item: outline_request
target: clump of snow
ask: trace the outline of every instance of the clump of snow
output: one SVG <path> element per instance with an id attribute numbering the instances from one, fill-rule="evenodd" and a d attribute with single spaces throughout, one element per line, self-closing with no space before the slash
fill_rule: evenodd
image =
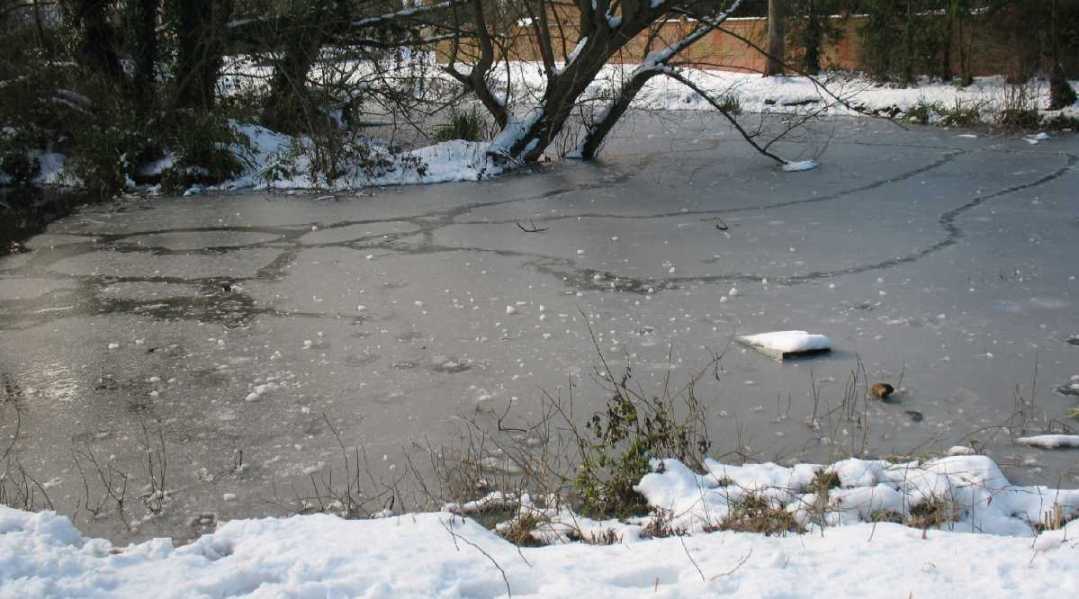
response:
<path id="1" fill-rule="evenodd" d="M 521 141 L 531 128 L 543 118 L 544 112 L 538 108 L 533 108 L 522 118 L 511 118 L 509 122 L 490 144 L 487 149 L 488 153 L 503 156 L 508 156 L 512 146 Z"/>
<path id="2" fill-rule="evenodd" d="M 66 156 L 57 152 L 43 152 L 36 155 L 38 161 L 40 166 L 40 170 L 34 180 L 34 184 L 45 185 L 77 185 L 82 183 L 78 179 L 65 171 Z"/>
<path id="3" fill-rule="evenodd" d="M 1029 135 L 1023 138 L 1027 143 L 1031 145 L 1035 145 L 1042 141 L 1050 140 L 1050 136 L 1044 132 L 1040 132 L 1033 135 Z"/>
<path id="4" fill-rule="evenodd" d="M 972 448 L 968 446 L 953 446 L 947 451 L 947 455 L 951 456 L 974 455 L 976 454 L 976 451 Z"/>
<path id="5" fill-rule="evenodd" d="M 818 163 L 813 160 L 804 160 L 802 161 L 788 161 L 782 166 L 782 170 L 786 172 L 798 172 L 812 170 L 818 167 Z"/>
<path id="6" fill-rule="evenodd" d="M 786 356 L 809 353 L 829 351 L 831 347 L 831 341 L 827 336 L 819 334 L 812 334 L 805 331 L 794 330 L 790 331 L 778 331 L 737 337 L 737 341 L 761 351 L 767 354 L 781 359 Z"/>
<path id="7" fill-rule="evenodd" d="M 1079 490 L 1052 489 L 1042 486 L 1012 486 L 992 459 L 985 456 L 964 455 L 944 457 L 924 462 L 893 463 L 881 460 L 848 459 L 826 466 L 803 464 L 787 467 L 769 463 L 734 466 L 705 460 L 706 474 L 696 474 L 675 459 L 655 462 L 656 471 L 643 477 L 636 489 L 646 497 L 650 506 L 670 510 L 675 514 L 671 525 L 693 532 L 713 529 L 721 523 L 732 508 L 749 495 L 761 496 L 792 513 L 799 522 L 808 527 L 824 524 L 831 526 L 873 521 L 882 513 L 889 513 L 904 521 L 917 506 L 931 500 L 945 500 L 953 509 L 954 520 L 943 526 L 949 530 L 1013 536 L 1036 536 L 1037 528 L 1059 513 L 1066 522 L 1079 517 Z M 823 506 L 817 489 L 810 485 L 820 473 L 834 473 L 841 484 L 827 492 Z"/>
<path id="8" fill-rule="evenodd" d="M 1016 442 L 1026 445 L 1046 449 L 1073 448 L 1079 448 L 1079 435 L 1059 434 L 1046 434 L 1016 438 Z"/>

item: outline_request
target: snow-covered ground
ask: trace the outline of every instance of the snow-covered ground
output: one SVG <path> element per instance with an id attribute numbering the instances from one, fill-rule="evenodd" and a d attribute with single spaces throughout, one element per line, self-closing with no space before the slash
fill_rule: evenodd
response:
<path id="1" fill-rule="evenodd" d="M 0 508 L 0 597 L 525 597 L 693 597 L 723 595 L 746 597 L 998 597 L 1075 596 L 1079 589 L 1079 520 L 1031 539 L 1031 522 L 1055 513 L 1059 523 L 1079 512 L 1079 491 L 1055 491 L 1037 487 L 1012 487 L 988 457 L 956 455 L 917 465 L 846 459 L 826 469 L 838 475 L 840 486 L 831 490 L 825 528 L 811 528 L 810 534 L 775 537 L 726 531 L 701 534 L 702 525 L 722 516 L 730 503 L 752 492 L 786 506 L 802 519 L 807 502 L 798 499 L 821 469 L 809 464 L 786 468 L 772 464 L 728 466 L 710 462 L 703 477 L 668 459 L 638 486 L 652 506 L 674 509 L 673 523 L 693 535 L 643 540 L 636 524 L 591 523 L 619 527 L 613 544 L 560 543 L 538 548 L 519 548 L 469 519 L 448 512 L 409 514 L 353 522 L 326 515 L 231 521 L 183 548 L 164 538 L 122 548 L 101 539 L 84 539 L 65 516 Z M 919 530 L 888 522 L 864 523 L 870 511 L 893 510 L 901 514 L 932 495 L 953 501 L 958 521 L 941 529 Z"/>
<path id="2" fill-rule="evenodd" d="M 818 79 L 834 97 L 805 76 L 762 77 L 758 74 L 711 70 L 685 69 L 685 75 L 711 94 L 733 96 L 745 112 L 807 112 L 827 107 L 827 114 L 854 115 L 859 114 L 838 101 L 836 97 L 865 111 L 884 111 L 894 107 L 906 114 L 921 103 L 941 105 L 946 108 L 954 108 L 957 102 L 968 107 L 979 106 L 983 122 L 990 122 L 1005 104 L 1009 89 L 1002 76 L 976 78 L 972 84 L 961 88 L 952 83 L 922 79 L 916 85 L 905 88 L 879 84 L 863 77 L 840 73 L 824 74 Z M 709 104 L 679 82 L 663 77 L 655 77 L 647 84 L 638 97 L 636 105 L 642 108 L 674 110 L 714 110 Z M 1038 109 L 1048 105 L 1048 86 L 1047 82 L 1031 81 L 1028 92 Z M 1041 111 L 1046 118 L 1059 114 L 1079 116 L 1079 106 L 1075 105 L 1062 111 Z M 611 77 L 619 77 L 619 70 L 614 70 Z M 1079 88 L 1079 82 L 1072 82 L 1073 86 Z"/>

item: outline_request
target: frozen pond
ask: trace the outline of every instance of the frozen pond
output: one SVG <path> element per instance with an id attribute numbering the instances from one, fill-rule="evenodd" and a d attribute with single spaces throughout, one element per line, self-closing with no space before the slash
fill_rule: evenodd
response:
<path id="1" fill-rule="evenodd" d="M 1077 425 L 1065 416 L 1079 398 L 1062 393 L 1079 373 L 1079 138 L 1067 134 L 1032 146 L 1019 137 L 964 137 L 942 129 L 903 130 L 876 120 L 839 120 L 802 143 L 781 148 L 793 158 L 827 144 L 819 170 L 785 174 L 738 141 L 716 115 L 675 113 L 661 117 L 638 115 L 615 136 L 601 164 L 566 163 L 482 183 L 399 188 L 330 196 L 257 193 L 180 198 L 130 199 L 85 209 L 26 242 L 32 252 L 0 258 L 0 375 L 21 409 L 19 455 L 59 510 L 76 514 L 83 532 L 119 539 L 169 535 L 189 538 L 219 518 L 281 513 L 314 473 L 338 461 L 340 449 L 328 420 L 347 446 L 363 445 L 380 476 L 404 470 L 402 455 L 454 440 L 462 417 L 502 412 L 509 402 L 520 416 L 536 411 L 542 389 L 555 394 L 573 377 L 582 403 L 599 406 L 604 394 L 590 379 L 597 357 L 582 314 L 591 322 L 605 356 L 618 366 L 632 364 L 637 383 L 659 387 L 670 366 L 681 381 L 726 349 L 718 376 L 703 379 L 698 394 L 708 405 L 716 454 L 742 453 L 749 460 L 826 460 L 851 453 L 925 455 L 973 441 L 995 458 L 1014 482 L 1077 485 L 1079 452 L 1020 448 L 1000 425 L 1035 432 Z M 133 506 L 127 522 L 91 518 L 73 451 L 85 469 L 90 455 L 130 477 L 132 506 L 148 481 L 147 456 L 159 456 L 158 422 L 163 432 L 170 504 L 149 521 Z M 839 407 L 848 377 L 861 361 L 867 380 L 901 386 L 895 402 L 864 404 L 868 431 L 837 423 L 807 428 L 816 387 L 822 411 Z M 798 328 L 829 335 L 836 349 L 828 356 L 784 364 L 728 344 L 734 335 Z M 13 410 L 3 413 L 4 436 L 13 434 Z"/>

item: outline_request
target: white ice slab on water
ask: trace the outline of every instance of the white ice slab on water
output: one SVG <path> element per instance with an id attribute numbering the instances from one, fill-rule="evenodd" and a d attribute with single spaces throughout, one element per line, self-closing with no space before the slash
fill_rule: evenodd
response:
<path id="1" fill-rule="evenodd" d="M 1079 448 L 1079 435 L 1057 434 L 1046 434 L 1044 435 L 1039 435 L 1023 437 L 1016 439 L 1018 443 L 1034 447 L 1046 449 L 1075 448 Z"/>
<path id="2" fill-rule="evenodd" d="M 831 341 L 827 336 L 819 334 L 812 334 L 805 331 L 792 330 L 790 331 L 778 331 L 737 337 L 737 341 L 779 360 L 800 355 L 831 351 Z"/>
<path id="3" fill-rule="evenodd" d="M 788 172 L 798 172 L 812 170 L 818 167 L 818 163 L 813 160 L 804 160 L 802 161 L 787 161 L 782 167 L 783 171 Z"/>

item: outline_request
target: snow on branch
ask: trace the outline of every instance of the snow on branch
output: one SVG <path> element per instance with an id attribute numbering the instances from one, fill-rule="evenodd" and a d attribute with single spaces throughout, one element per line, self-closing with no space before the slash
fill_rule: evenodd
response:
<path id="1" fill-rule="evenodd" d="M 650 53 L 645 59 L 639 68 L 646 68 L 668 63 L 670 59 L 701 39 L 705 35 L 716 29 L 742 4 L 742 0 L 734 0 L 728 8 L 711 19 L 703 17 L 699 19 L 699 23 L 691 33 L 663 49 Z"/>

